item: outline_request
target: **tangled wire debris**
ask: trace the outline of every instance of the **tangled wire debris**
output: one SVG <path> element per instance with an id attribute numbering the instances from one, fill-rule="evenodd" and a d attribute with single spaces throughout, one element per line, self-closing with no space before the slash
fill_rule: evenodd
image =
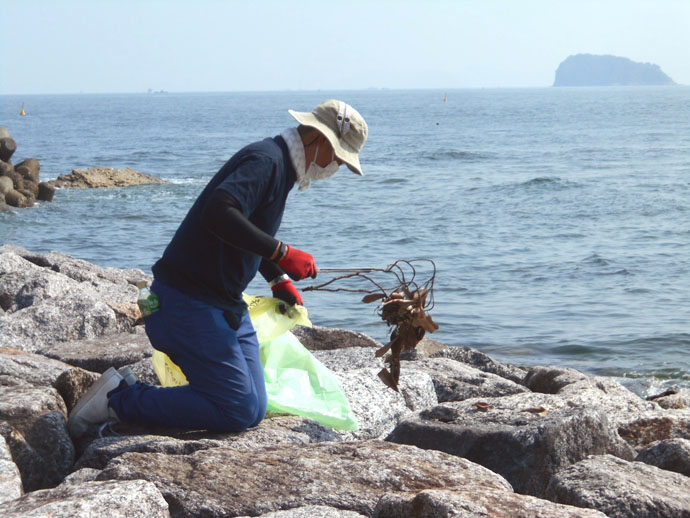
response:
<path id="1" fill-rule="evenodd" d="M 376 357 L 387 355 L 384 360 L 388 367 L 381 370 L 378 376 L 387 386 L 397 391 L 400 372 L 400 355 L 403 350 L 413 350 L 427 332 L 432 333 L 438 329 L 429 312 L 433 307 L 433 288 L 436 272 L 435 263 L 429 259 L 419 259 L 415 260 L 399 260 L 383 269 L 370 269 L 336 277 L 321 285 L 306 287 L 304 291 L 316 290 L 358 292 L 368 293 L 363 297 L 362 302 L 369 303 L 380 301 L 376 312 L 392 329 L 389 343 L 376 351 Z M 354 278 L 364 279 L 374 285 L 374 289 L 369 288 L 351 289 L 330 287 L 334 282 Z M 432 271 L 430 277 L 423 282 L 417 282 L 418 274 L 415 264 L 419 265 L 420 261 L 431 263 Z M 392 274 L 396 280 L 394 287 L 387 289 L 372 278 L 374 273 Z"/>

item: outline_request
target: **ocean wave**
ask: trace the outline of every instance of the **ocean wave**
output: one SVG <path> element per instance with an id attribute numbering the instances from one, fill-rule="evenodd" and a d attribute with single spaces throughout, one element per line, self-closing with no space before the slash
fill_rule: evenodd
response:
<path id="1" fill-rule="evenodd" d="M 492 158 L 492 155 L 486 153 L 452 150 L 441 150 L 434 152 L 428 152 L 420 154 L 414 153 L 420 159 L 428 161 L 453 161 L 476 162 L 487 160 Z"/>

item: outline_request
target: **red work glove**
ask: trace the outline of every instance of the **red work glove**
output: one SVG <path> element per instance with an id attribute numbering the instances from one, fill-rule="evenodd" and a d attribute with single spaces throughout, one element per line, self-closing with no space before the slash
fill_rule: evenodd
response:
<path id="1" fill-rule="evenodd" d="M 317 271 L 313 256 L 308 253 L 293 247 L 286 245 L 286 252 L 283 258 L 277 262 L 278 266 L 286 272 L 293 280 L 298 281 L 308 277 L 315 278 L 317 275 Z"/>
<path id="2" fill-rule="evenodd" d="M 290 279 L 285 279 L 272 286 L 271 289 L 273 293 L 273 297 L 280 299 L 290 305 L 298 304 L 303 306 L 303 301 L 301 295 Z"/>

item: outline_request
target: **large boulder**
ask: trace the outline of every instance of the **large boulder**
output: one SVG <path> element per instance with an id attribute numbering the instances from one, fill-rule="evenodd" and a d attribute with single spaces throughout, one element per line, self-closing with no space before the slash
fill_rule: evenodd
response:
<path id="1" fill-rule="evenodd" d="M 162 184 L 167 182 L 159 178 L 127 168 L 123 169 L 119 169 L 106 167 L 91 167 L 85 170 L 81 169 L 75 169 L 69 174 L 61 175 L 57 179 L 47 182 L 57 188 L 107 188 L 149 184 Z"/>
<path id="2" fill-rule="evenodd" d="M 465 363 L 481 371 L 497 375 L 521 385 L 528 372 L 523 369 L 514 365 L 501 362 L 494 359 L 479 350 L 465 346 L 441 348 L 430 356 L 433 358 L 449 358 L 459 362 Z"/>
<path id="3" fill-rule="evenodd" d="M 223 448 L 249 452 L 272 446 L 285 445 L 307 444 L 325 442 L 341 442 L 341 438 L 336 432 L 309 419 L 295 416 L 278 416 L 265 419 L 257 426 L 238 433 L 216 433 L 169 429 L 144 429 L 122 424 L 115 427 L 118 435 L 99 438 L 89 437 L 80 444 L 84 450 L 72 470 L 91 469 L 103 470 L 110 460 L 129 452 L 156 453 L 171 455 L 188 455 L 197 451 L 215 448 Z"/>
<path id="4" fill-rule="evenodd" d="M 4 518 L 43 517 L 86 517 L 107 516 L 111 518 L 128 518 L 135 517 L 158 518 L 170 518 L 170 513 L 167 503 L 154 484 L 141 480 L 118 482 L 89 482 L 81 484 L 65 485 L 57 488 L 38 491 L 25 495 L 21 498 L 0 504 L 0 515 Z"/>
<path id="5" fill-rule="evenodd" d="M 550 502 L 533 497 L 494 489 L 484 488 L 480 491 L 473 489 L 441 489 L 425 490 L 415 495 L 407 493 L 388 493 L 379 500 L 374 513 L 374 518 L 394 518 L 407 517 L 430 518 L 442 517 L 447 518 L 607 518 L 605 514 L 595 510 L 579 508 Z"/>
<path id="6" fill-rule="evenodd" d="M 15 141 L 10 137 L 4 137 L 0 139 L 0 160 L 5 161 L 5 162 L 9 161 L 15 151 L 17 146 Z"/>
<path id="7" fill-rule="evenodd" d="M 370 337 L 361 333 L 349 330 L 316 326 L 310 327 L 298 326 L 292 332 L 309 351 L 340 349 L 354 347 L 380 348 L 383 345 Z"/>
<path id="8" fill-rule="evenodd" d="M 389 441 L 443 451 L 478 463 L 505 477 L 519 493 L 542 497 L 553 473 L 591 454 L 615 453 L 631 459 L 634 453 L 608 424 L 605 413 L 595 408 L 573 407 L 557 396 L 532 393 L 522 393 L 498 398 L 474 399 L 450 403 L 444 403 L 402 421 L 388 437 Z"/>
<path id="9" fill-rule="evenodd" d="M 656 441 L 640 451 L 635 460 L 666 470 L 676 472 L 684 475 L 690 477 L 690 440 L 686 439 L 667 439 L 669 440 Z"/>
<path id="10" fill-rule="evenodd" d="M 67 432 L 66 409 L 63 401 L 55 389 L 34 387 L 17 384 L 0 386 L 0 433 L 5 439 L 20 472 L 25 491 L 31 491 L 42 488 L 55 486 L 66 476 L 75 460 L 75 450 Z"/>
<path id="11" fill-rule="evenodd" d="M 336 373 L 358 422 L 360 430 L 348 432 L 339 432 L 345 440 L 360 440 L 386 437 L 404 417 L 410 415 L 412 411 L 430 407 L 438 403 L 431 379 L 427 374 L 409 370 L 401 373 L 399 385 L 400 393 L 387 387 L 377 376 L 379 370 L 365 368 Z"/>
<path id="12" fill-rule="evenodd" d="M 491 488 L 511 492 L 511 486 L 500 476 L 474 463 L 436 451 L 430 451 L 378 441 L 366 441 L 358 443 L 328 443 L 282 446 L 250 451 L 239 451 L 221 448 L 198 451 L 189 455 L 166 455 L 151 453 L 127 453 L 111 461 L 97 478 L 101 480 L 149 480 L 157 486 L 170 505 L 171 513 L 178 516 L 257 516 L 268 512 L 300 507 L 305 503 L 334 507 L 371 516 L 380 497 L 389 491 L 415 492 L 435 488 Z M 218 469 L 225 465 L 232 469 Z"/>
<path id="13" fill-rule="evenodd" d="M 0 504 L 6 501 L 13 500 L 20 497 L 23 493 L 21 477 L 20 473 L 12 458 L 11 454 L 4 437 L 0 434 Z"/>
<path id="14" fill-rule="evenodd" d="M 639 451 L 656 441 L 674 439 L 690 439 L 690 409 L 669 410 L 651 410 L 628 416 L 628 420 L 618 422 L 618 430 L 621 437 Z"/>
<path id="15" fill-rule="evenodd" d="M 439 402 L 458 401 L 475 397 L 496 397 L 529 391 L 525 387 L 495 374 L 482 371 L 466 364 L 447 357 L 437 357 L 412 362 L 408 361 L 401 361 L 401 370 L 414 369 L 429 374 L 432 378 Z"/>
<path id="16" fill-rule="evenodd" d="M 16 171 L 22 175 L 25 179 L 29 179 L 38 184 L 39 180 L 40 164 L 38 160 L 34 158 L 29 158 L 19 163 L 14 166 Z"/>
<path id="17" fill-rule="evenodd" d="M 11 178 L 7 176 L 0 176 L 0 194 L 4 194 L 3 195 L 12 190 L 14 190 L 14 186 Z"/>
<path id="18" fill-rule="evenodd" d="M 598 455 L 589 457 L 555 474 L 546 494 L 550 500 L 564 504 L 597 509 L 611 518 L 690 518 L 690 478 L 639 462 L 629 462 L 610 455 Z"/>

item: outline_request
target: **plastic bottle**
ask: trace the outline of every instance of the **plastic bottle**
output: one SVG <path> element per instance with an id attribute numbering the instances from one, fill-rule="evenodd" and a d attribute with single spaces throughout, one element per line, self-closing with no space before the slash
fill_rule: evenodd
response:
<path id="1" fill-rule="evenodd" d="M 145 281 L 138 281 L 136 284 L 139 289 L 137 303 L 140 309 L 142 316 L 145 317 L 149 316 L 160 309 L 160 302 L 158 296 L 149 289 Z"/>

